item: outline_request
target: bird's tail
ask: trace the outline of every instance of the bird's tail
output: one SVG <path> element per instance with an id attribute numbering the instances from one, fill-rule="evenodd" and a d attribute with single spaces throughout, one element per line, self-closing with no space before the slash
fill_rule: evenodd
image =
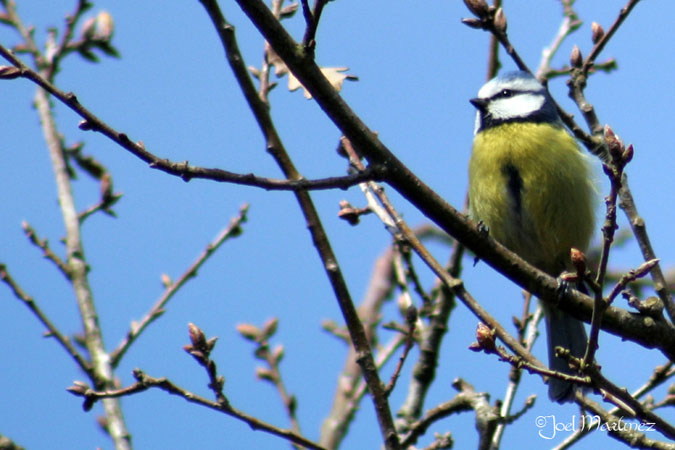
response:
<path id="1" fill-rule="evenodd" d="M 582 322 L 556 309 L 546 307 L 546 324 L 548 341 L 549 363 L 550 369 L 556 371 L 569 374 L 574 374 L 567 361 L 563 358 L 555 357 L 555 347 L 563 347 L 569 349 L 572 355 L 579 358 L 583 357 L 586 347 L 586 343 L 587 339 L 585 330 Z M 549 380 L 549 398 L 559 403 L 570 401 L 574 398 L 575 388 L 573 383 L 556 378 L 551 377 Z"/>

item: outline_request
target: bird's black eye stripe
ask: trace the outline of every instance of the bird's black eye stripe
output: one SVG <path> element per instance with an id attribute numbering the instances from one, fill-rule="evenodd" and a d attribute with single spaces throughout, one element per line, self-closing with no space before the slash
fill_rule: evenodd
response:
<path id="1" fill-rule="evenodd" d="M 503 89 L 492 98 L 509 98 L 513 96 L 514 95 L 514 91 L 510 89 Z"/>

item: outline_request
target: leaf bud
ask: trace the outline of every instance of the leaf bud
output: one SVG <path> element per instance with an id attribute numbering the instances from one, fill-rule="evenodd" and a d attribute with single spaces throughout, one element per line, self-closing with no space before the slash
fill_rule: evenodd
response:
<path id="1" fill-rule="evenodd" d="M 0 66 L 0 79 L 4 79 L 8 80 L 11 79 L 15 79 L 21 76 L 21 70 L 18 68 L 13 66 L 3 65 L 5 66 Z"/>
<path id="2" fill-rule="evenodd" d="M 483 27 L 483 23 L 481 20 L 473 18 L 464 18 L 460 21 L 464 24 L 470 27 L 471 28 L 477 29 L 481 29 Z"/>
<path id="3" fill-rule="evenodd" d="M 488 3 L 484 0 L 464 0 L 464 2 L 467 7 L 475 16 L 479 18 L 483 18 L 487 15 L 488 11 Z"/>
<path id="4" fill-rule="evenodd" d="M 605 33 L 603 28 L 599 23 L 595 22 L 593 22 L 591 26 L 592 34 L 592 40 L 593 44 L 597 44 L 604 36 Z"/>
<path id="5" fill-rule="evenodd" d="M 494 17 L 494 26 L 495 30 L 501 33 L 505 33 L 507 29 L 507 24 L 506 17 L 504 13 L 502 8 L 501 7 L 497 9 L 497 10 Z"/>
<path id="6" fill-rule="evenodd" d="M 570 57 L 570 63 L 572 67 L 579 68 L 582 66 L 583 60 L 581 52 L 578 46 L 576 45 L 575 45 L 572 50 Z"/>
<path id="7" fill-rule="evenodd" d="M 571 248 L 570 253 L 572 263 L 576 270 L 577 274 L 581 275 L 585 274 L 587 265 L 586 264 L 586 257 L 584 253 L 580 250 L 576 248 Z"/>

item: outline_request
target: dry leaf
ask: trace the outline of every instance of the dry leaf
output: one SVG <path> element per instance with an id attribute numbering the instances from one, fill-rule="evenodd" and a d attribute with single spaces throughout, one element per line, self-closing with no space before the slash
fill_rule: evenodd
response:
<path id="1" fill-rule="evenodd" d="M 344 80 L 347 79 L 354 81 L 358 80 L 358 77 L 344 73 L 349 69 L 346 67 L 326 67 L 320 69 L 322 73 L 334 88 L 339 92 L 342 88 Z M 308 99 L 312 98 L 311 94 L 304 87 L 300 82 L 293 74 L 289 72 L 288 88 L 290 91 L 294 91 L 302 87 L 304 96 Z"/>

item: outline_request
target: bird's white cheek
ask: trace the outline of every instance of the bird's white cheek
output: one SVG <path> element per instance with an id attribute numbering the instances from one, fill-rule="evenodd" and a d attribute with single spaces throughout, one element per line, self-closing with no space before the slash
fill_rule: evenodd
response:
<path id="1" fill-rule="evenodd" d="M 545 101 L 544 97 L 540 95 L 525 94 L 524 94 L 509 98 L 496 100 L 491 103 L 489 109 L 490 114 L 496 119 L 507 119 L 517 117 L 525 117 L 540 110 L 543 106 Z"/>

